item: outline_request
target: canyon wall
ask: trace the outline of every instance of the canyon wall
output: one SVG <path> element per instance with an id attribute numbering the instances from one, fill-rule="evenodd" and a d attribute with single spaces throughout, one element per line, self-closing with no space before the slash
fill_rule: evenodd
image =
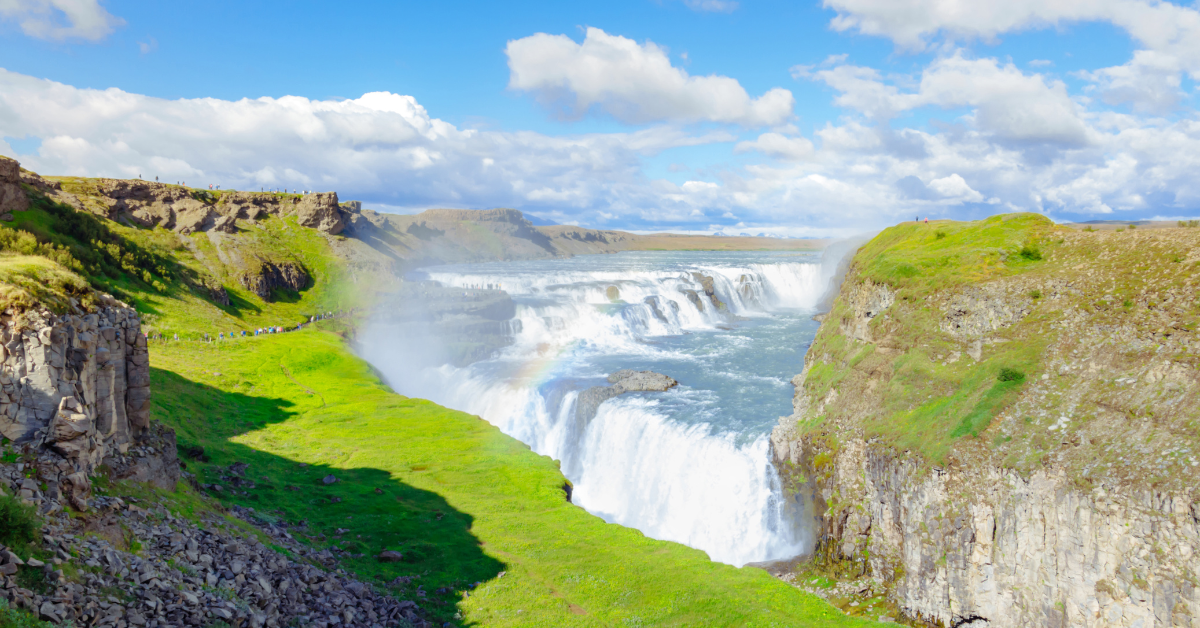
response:
<path id="1" fill-rule="evenodd" d="M 886 583 L 890 599 L 908 618 L 939 626 L 1052 627 L 1200 627 L 1200 448 L 1197 430 L 1200 408 L 1193 304 L 1197 281 L 1195 264 L 1184 266 L 1200 239 L 1191 231 L 1098 235 L 1052 229 L 1055 253 L 976 281 L 882 281 L 870 264 L 893 253 L 895 247 L 860 252 L 797 377 L 793 416 L 783 418 L 771 436 L 774 462 L 791 489 L 811 499 L 821 514 L 817 563 L 859 566 L 857 570 Z"/>
<path id="2" fill-rule="evenodd" d="M 39 506 L 44 515 L 61 508 L 64 502 L 86 511 L 91 485 L 89 478 L 104 463 L 116 478 L 151 482 L 172 489 L 179 476 L 173 431 L 149 423 L 149 356 L 136 311 L 105 295 L 101 295 L 102 306 L 92 313 L 81 310 L 59 316 L 47 310 L 7 311 L 0 317 L 0 385 L 0 432 L 29 466 L 7 480 L 15 493 Z"/>

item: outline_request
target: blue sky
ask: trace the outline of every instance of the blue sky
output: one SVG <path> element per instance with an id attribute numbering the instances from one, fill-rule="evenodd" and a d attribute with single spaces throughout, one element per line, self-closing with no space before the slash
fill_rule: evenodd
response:
<path id="1" fill-rule="evenodd" d="M 515 207 L 551 220 L 604 228 L 796 235 L 844 233 L 920 216 L 970 218 L 1005 211 L 1040 211 L 1062 221 L 1196 216 L 1200 200 L 1200 134 L 1193 78 L 1200 75 L 1200 14 L 1193 5 L 1137 0 L 1098 0 L 1083 7 L 1069 0 L 1011 0 L 1003 4 L 920 0 L 826 0 L 822 2 L 636 0 L 595 3 L 97 2 L 93 0 L 0 0 L 0 151 L 45 174 L 144 176 L 237 188 L 331 189 L 384 210 L 410 212 L 429 207 Z"/>

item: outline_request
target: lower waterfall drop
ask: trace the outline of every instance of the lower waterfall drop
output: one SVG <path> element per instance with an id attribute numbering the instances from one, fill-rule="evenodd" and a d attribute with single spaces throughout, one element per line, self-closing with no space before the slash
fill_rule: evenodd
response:
<path id="1" fill-rule="evenodd" d="M 559 460 L 564 474 L 574 484 L 572 502 L 607 520 L 639 529 L 650 537 L 678 542 L 706 551 L 713 560 L 735 565 L 794 557 L 811 550 L 815 534 L 799 503 L 784 494 L 769 455 L 768 434 L 781 415 L 790 414 L 791 377 L 802 369 L 802 358 L 818 327 L 810 318 L 825 288 L 819 255 L 759 253 L 643 253 L 436 267 L 410 276 L 462 291 L 468 300 L 477 289 L 501 289 L 515 301 L 509 344 L 484 359 L 461 366 L 418 363 L 428 335 L 384 320 L 366 329 L 360 341 L 364 357 L 382 371 L 396 391 L 478 415 L 542 454 Z M 680 385 L 667 391 L 626 393 L 602 403 L 580 431 L 575 405 L 581 391 L 593 386 L 607 386 L 606 375 L 621 369 L 652 370 L 677 379 Z"/>

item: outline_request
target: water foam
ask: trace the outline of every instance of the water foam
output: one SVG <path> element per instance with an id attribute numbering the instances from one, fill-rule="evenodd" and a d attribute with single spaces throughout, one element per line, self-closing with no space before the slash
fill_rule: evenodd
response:
<path id="1" fill-rule="evenodd" d="M 704 332 L 718 339 L 735 321 L 734 317 L 769 317 L 774 312 L 814 307 L 824 288 L 820 264 L 800 262 L 737 264 L 733 265 L 695 265 L 690 268 L 554 269 L 536 265 L 524 271 L 522 265 L 432 269 L 427 278 L 455 287 L 498 285 L 515 298 L 521 327 L 512 345 L 490 359 L 462 368 L 443 366 L 405 370 L 411 358 L 403 349 L 403 330 L 378 325 L 364 334 L 363 356 L 381 369 L 400 392 L 477 414 L 538 452 L 561 461 L 563 472 L 574 484 L 573 502 L 610 521 L 639 529 L 651 537 L 676 541 L 705 551 L 715 560 L 736 565 L 797 555 L 811 548 L 813 536 L 782 494 L 778 476 L 770 463 L 767 435 L 734 433 L 702 421 L 704 414 L 693 412 L 692 422 L 681 421 L 672 409 L 700 407 L 706 391 L 684 387 L 660 395 L 624 396 L 604 402 L 581 435 L 578 431 L 573 408 L 579 391 L 603 375 L 594 361 L 614 358 L 640 364 L 698 359 L 693 355 L 654 340 Z M 683 291 L 693 290 L 703 297 L 703 286 L 693 271 L 709 276 L 725 310 L 702 298 L 698 309 Z M 729 380 L 760 380 L 779 387 L 781 379 L 744 370 L 730 373 Z M 753 352 L 744 337 L 730 337 L 713 351 Z M 619 303 L 609 302 L 608 286 L 619 289 Z"/>

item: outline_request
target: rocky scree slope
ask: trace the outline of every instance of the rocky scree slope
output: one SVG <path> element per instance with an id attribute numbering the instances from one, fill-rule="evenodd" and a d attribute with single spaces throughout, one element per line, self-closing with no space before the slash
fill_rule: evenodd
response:
<path id="1" fill-rule="evenodd" d="M 6 312 L 0 318 L 2 404 L 0 408 L 0 431 L 11 443 L 0 463 L 0 483 L 44 520 L 40 542 L 25 548 L 24 558 L 11 550 L 0 550 L 0 597 L 50 623 L 70 621 L 86 626 L 205 626 L 221 620 L 233 626 L 336 625 L 355 626 L 424 625 L 415 603 L 402 601 L 344 575 L 328 550 L 312 550 L 295 542 L 286 529 L 257 520 L 251 511 L 240 513 L 263 530 L 262 538 L 302 559 L 289 559 L 214 512 L 205 513 L 202 524 L 174 516 L 151 491 L 142 499 L 99 496 L 93 493 L 93 479 L 141 482 L 174 492 L 180 473 L 173 430 L 148 422 L 149 364 L 145 338 L 136 312 L 104 294 L 98 311 L 56 315 L 49 311 Z M 244 464 L 230 473 L 244 476 Z"/>
<path id="2" fill-rule="evenodd" d="M 861 249 L 794 382 L 794 412 L 772 432 L 773 459 L 792 490 L 814 503 L 821 528 L 816 561 L 833 571 L 874 578 L 887 585 L 891 599 L 911 619 L 943 626 L 1200 626 L 1200 408 L 1200 338 L 1200 229 L 1174 229 L 1084 232 L 1058 227 L 1038 216 L 1009 214 L 974 223 L 940 223 L 891 227 Z"/>

